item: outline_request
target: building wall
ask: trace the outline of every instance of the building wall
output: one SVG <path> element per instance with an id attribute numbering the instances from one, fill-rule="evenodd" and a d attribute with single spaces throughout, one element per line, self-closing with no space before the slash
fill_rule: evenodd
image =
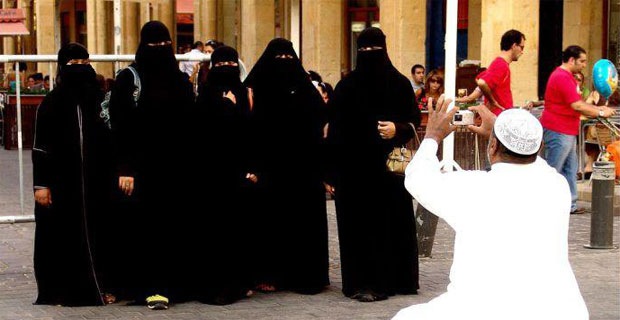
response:
<path id="1" fill-rule="evenodd" d="M 425 60 L 426 16 L 426 0 L 398 0 L 386 1 L 384 0 L 380 2 L 380 20 L 381 28 L 386 35 L 388 53 L 393 64 L 400 72 L 410 78 L 411 76 L 411 67 L 416 64 L 424 64 Z"/>
<path id="2" fill-rule="evenodd" d="M 199 41 L 204 42 L 209 39 L 217 39 L 217 21 L 219 17 L 217 13 L 218 0 L 194 0 L 194 42 Z"/>
<path id="3" fill-rule="evenodd" d="M 481 28 L 481 0 L 469 0 L 468 3 L 468 54 L 467 59 L 472 60 L 481 60 L 481 39 L 482 35 Z"/>
<path id="4" fill-rule="evenodd" d="M 603 1 L 597 0 L 564 0 L 563 33 L 563 49 L 570 45 L 578 45 L 582 47 L 586 50 L 589 64 L 588 68 L 584 69 L 584 74 L 590 79 L 592 65 L 603 56 L 602 48 L 603 46 Z"/>
<path id="5" fill-rule="evenodd" d="M 526 0 L 469 0 L 468 59 L 479 59 L 485 67 L 498 55 L 501 35 L 508 29 L 515 28 L 525 33 L 527 39 L 524 54 L 520 60 L 511 64 L 513 94 L 516 105 L 536 97 L 538 42 L 538 1 Z M 217 38 L 238 49 L 242 58 L 250 68 L 263 51 L 266 45 L 275 36 L 274 21 L 275 0 L 194 0 L 194 6 L 199 9 L 197 16 L 196 40 L 204 41 L 210 38 Z M 336 83 L 340 79 L 341 66 L 347 59 L 348 34 L 344 25 L 347 20 L 344 10 L 347 0 L 302 0 L 301 35 L 302 50 L 301 55 L 306 68 L 317 70 L 330 82 Z M 408 77 L 411 65 L 425 61 L 426 0 L 381 0 L 380 4 L 382 28 L 387 36 L 388 51 L 395 66 Z M 602 6 L 604 2 L 599 0 L 564 0 L 564 45 L 579 44 L 587 50 L 590 66 L 602 56 Z M 174 38 L 174 0 L 164 0 L 154 4 L 140 3 L 123 3 L 123 53 L 133 53 L 137 47 L 140 27 L 149 19 L 161 20 L 167 25 Z M 111 1 L 87 0 L 88 49 L 93 54 L 110 54 L 113 44 Z M 58 52 L 54 22 L 56 14 L 52 1 L 36 1 L 34 8 L 27 8 L 36 14 L 36 27 L 37 39 L 29 48 L 26 39 L 24 44 L 25 54 Z M 17 52 L 17 42 L 15 37 L 3 37 L 2 53 L 12 54 Z M 110 77 L 113 72 L 112 63 L 96 65 L 98 71 Z M 4 7 L 16 2 L 20 7 L 28 6 L 29 0 L 14 1 L 2 0 Z M 43 66 L 41 71 L 48 73 L 48 66 Z"/>
<path id="6" fill-rule="evenodd" d="M 340 0 L 303 0 L 301 4 L 302 6 L 302 17 L 301 21 L 302 27 L 302 61 L 306 70 L 313 70 L 319 73 L 325 81 L 335 85 L 340 79 L 341 51 L 343 32 L 343 2 Z"/>
<path id="7" fill-rule="evenodd" d="M 538 19 L 531 19 L 538 16 L 539 8 L 539 1 L 523 0 L 504 1 L 496 0 L 481 0 L 481 61 L 483 67 L 487 67 L 500 52 L 500 45 L 501 37 L 507 30 L 514 29 L 521 31 L 526 37 L 524 53 L 519 60 L 510 64 L 511 74 L 511 86 L 514 104 L 518 106 L 523 105 L 526 100 L 535 100 L 537 96 L 538 64 L 538 44 L 539 28 Z"/>
<path id="8" fill-rule="evenodd" d="M 36 24 L 37 22 L 37 33 L 36 42 L 37 54 L 57 54 L 55 39 L 55 24 L 57 13 L 56 5 L 52 1 L 41 3 L 36 6 L 35 10 L 37 17 Z M 39 63 L 36 69 L 45 74 L 49 74 L 49 63 Z"/>
<path id="9" fill-rule="evenodd" d="M 275 32 L 275 4 L 274 0 L 243 0 L 241 3 L 241 41 L 239 53 L 241 58 L 250 69 L 253 66 L 264 50 L 269 42 L 274 38 Z"/>

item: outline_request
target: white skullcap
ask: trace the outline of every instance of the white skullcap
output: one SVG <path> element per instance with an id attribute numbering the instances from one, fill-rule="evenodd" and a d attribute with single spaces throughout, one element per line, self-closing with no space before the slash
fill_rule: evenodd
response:
<path id="1" fill-rule="evenodd" d="M 513 108 L 500 113 L 495 122 L 494 127 L 494 134 L 505 147 L 513 152 L 523 155 L 531 155 L 537 153 L 541 145 L 543 134 L 543 129 L 539 121 L 529 112 L 525 110 Z"/>

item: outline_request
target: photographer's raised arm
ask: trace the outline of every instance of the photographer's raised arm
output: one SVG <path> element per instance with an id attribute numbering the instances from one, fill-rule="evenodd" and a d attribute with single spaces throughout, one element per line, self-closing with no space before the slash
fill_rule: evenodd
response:
<path id="1" fill-rule="evenodd" d="M 463 203 L 469 203 L 467 193 L 461 191 L 465 188 L 470 188 L 471 184 L 464 172 L 442 173 L 437 155 L 438 146 L 441 141 L 457 128 L 450 123 L 458 108 L 447 111 L 451 100 L 444 100 L 442 95 L 438 101 L 436 112 L 429 108 L 429 114 L 426 135 L 414 157 L 406 170 L 405 187 L 417 201 L 430 211 L 448 221 L 458 224 L 460 220 L 469 218 L 463 214 Z"/>

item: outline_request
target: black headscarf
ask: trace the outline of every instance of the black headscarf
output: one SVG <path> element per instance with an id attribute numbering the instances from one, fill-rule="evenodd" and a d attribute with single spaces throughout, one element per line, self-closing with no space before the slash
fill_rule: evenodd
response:
<path id="1" fill-rule="evenodd" d="M 137 50 L 135 59 L 137 64 L 138 70 L 142 73 L 150 73 L 159 74 L 168 72 L 174 69 L 178 69 L 178 64 L 174 55 L 172 43 L 165 45 L 150 46 L 147 44 L 157 44 L 171 40 L 170 34 L 166 26 L 161 21 L 150 21 L 143 26 L 140 35 L 140 42 Z"/>
<path id="2" fill-rule="evenodd" d="M 245 81 L 246 86 L 255 88 L 257 86 L 272 86 L 277 89 L 278 87 L 287 88 L 298 86 L 303 82 L 310 81 L 290 41 L 282 38 L 276 38 L 269 43 L 265 50 L 252 69 Z M 276 56 L 284 54 L 291 55 L 293 59 L 277 59 Z"/>
<path id="3" fill-rule="evenodd" d="M 60 90 L 72 90 L 75 96 L 79 99 L 83 98 L 97 90 L 98 86 L 96 79 L 96 73 L 90 64 L 75 64 L 67 65 L 68 62 L 74 59 L 89 59 L 89 54 L 86 48 L 82 45 L 78 43 L 69 43 L 61 48 L 58 53 L 57 82 Z"/>
<path id="4" fill-rule="evenodd" d="M 211 54 L 211 62 L 212 66 L 207 78 L 207 86 L 213 86 L 227 88 L 231 89 L 243 87 L 240 79 L 240 71 L 239 66 L 231 66 L 227 65 L 219 66 L 214 66 L 219 62 L 233 62 L 238 63 L 238 53 L 234 48 L 227 46 L 220 46 Z"/>
<path id="5" fill-rule="evenodd" d="M 383 32 L 379 28 L 371 27 L 364 30 L 359 36 L 357 42 L 357 58 L 356 71 L 363 73 L 368 73 L 377 76 L 383 73 L 387 70 L 393 68 L 392 64 L 387 53 L 386 42 L 386 38 Z M 367 47 L 379 47 L 382 49 L 376 49 L 365 51 L 360 51 L 361 48 L 365 48 Z"/>

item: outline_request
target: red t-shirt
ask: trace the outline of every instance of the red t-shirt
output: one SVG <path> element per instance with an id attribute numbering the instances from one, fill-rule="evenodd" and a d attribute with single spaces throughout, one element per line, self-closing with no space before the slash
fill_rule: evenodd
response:
<path id="1" fill-rule="evenodd" d="M 580 113 L 574 110 L 570 104 L 581 100 L 578 84 L 571 73 L 564 69 L 557 67 L 550 76 L 546 87 L 545 96 L 545 106 L 540 120 L 543 128 L 567 135 L 578 135 L 580 124 Z"/>
<path id="2" fill-rule="evenodd" d="M 511 82 L 509 64 L 502 57 L 497 57 L 489 66 L 486 71 L 479 75 L 479 78 L 484 80 L 489 87 L 495 100 L 505 109 L 509 109 L 513 107 L 513 102 L 510 84 Z M 491 110 L 494 114 L 498 115 L 502 110 L 498 108 L 491 108 Z M 485 98 L 485 102 L 489 103 Z"/>

